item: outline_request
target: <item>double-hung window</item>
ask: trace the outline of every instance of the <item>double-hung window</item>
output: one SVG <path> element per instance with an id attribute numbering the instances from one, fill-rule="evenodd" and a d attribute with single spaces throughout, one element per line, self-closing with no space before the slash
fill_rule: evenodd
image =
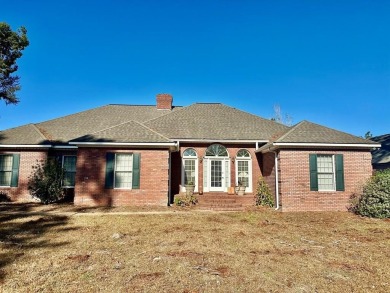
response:
<path id="1" fill-rule="evenodd" d="M 116 154 L 115 156 L 114 187 L 117 188 L 130 189 L 132 186 L 132 169 L 133 161 L 132 154 Z"/>
<path id="2" fill-rule="evenodd" d="M 136 153 L 106 153 L 106 167 L 105 188 L 110 189 L 114 188 L 117 189 L 140 189 L 140 154 Z"/>
<path id="3" fill-rule="evenodd" d="M 17 187 L 18 185 L 19 171 L 19 165 L 20 155 L 18 154 L 3 154 L 5 155 L 0 155 L 0 186 L 5 187 Z"/>
<path id="4" fill-rule="evenodd" d="M 13 156 L 11 155 L 1 155 L 0 158 L 0 186 L 10 186 L 11 184 L 12 170 L 12 166 Z"/>
<path id="5" fill-rule="evenodd" d="M 65 172 L 64 173 L 63 187 L 69 187 L 71 188 L 75 186 L 76 165 L 76 156 L 63 156 L 62 166 L 63 166 Z"/>
<path id="6" fill-rule="evenodd" d="M 310 189 L 313 191 L 344 191 L 344 176 L 343 155 L 339 154 L 334 155 L 320 154 L 310 154 L 309 158 L 310 168 Z"/>

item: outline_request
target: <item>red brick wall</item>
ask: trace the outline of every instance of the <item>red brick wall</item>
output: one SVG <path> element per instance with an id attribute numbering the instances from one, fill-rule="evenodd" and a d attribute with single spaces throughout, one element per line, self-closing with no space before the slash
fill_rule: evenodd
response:
<path id="1" fill-rule="evenodd" d="M 271 192 L 275 195 L 276 191 L 275 176 L 276 175 L 275 170 L 275 154 L 271 152 L 267 152 L 269 153 L 262 154 L 262 173 L 265 181 L 268 185 L 270 188 Z"/>
<path id="2" fill-rule="evenodd" d="M 203 162 L 201 162 L 200 158 L 204 157 L 206 150 L 212 143 L 206 144 L 200 144 L 180 143 L 180 152 L 175 154 L 175 159 L 172 163 L 172 184 L 173 182 L 172 190 L 179 190 L 179 186 L 181 183 L 181 159 L 184 151 L 188 148 L 193 148 L 197 152 L 198 160 L 198 187 L 203 189 Z M 255 149 L 255 144 L 249 144 L 245 145 L 221 144 L 226 147 L 229 154 L 230 160 L 230 172 L 231 186 L 235 186 L 236 184 L 235 159 L 232 163 L 232 157 L 236 158 L 237 152 L 241 149 L 245 149 L 249 151 L 251 155 L 252 161 L 252 182 L 253 192 L 255 192 L 258 178 L 261 176 L 260 163 L 260 156 L 256 156 Z"/>
<path id="3" fill-rule="evenodd" d="M 0 191 L 5 193 L 10 197 L 12 201 L 31 201 L 32 199 L 27 188 L 28 183 L 28 179 L 32 172 L 32 167 L 39 161 L 47 159 L 47 150 L 22 150 L 24 151 L 16 150 L 8 150 L 6 151 L 1 151 L 0 154 L 20 154 L 19 179 L 18 183 L 18 187 L 1 187 Z"/>
<path id="4" fill-rule="evenodd" d="M 368 151 L 354 151 L 342 150 L 338 151 L 288 150 L 281 150 L 279 163 L 280 177 L 280 187 L 279 185 L 280 193 L 281 207 L 283 211 L 345 211 L 349 205 L 349 200 L 352 194 L 360 191 L 362 186 L 372 173 L 371 158 L 371 153 Z M 309 154 L 343 154 L 344 158 L 344 173 L 345 191 L 330 192 L 310 191 L 309 164 Z"/>
<path id="5" fill-rule="evenodd" d="M 112 206 L 147 205 L 167 205 L 168 200 L 169 158 L 169 154 L 168 150 L 142 150 L 137 149 L 133 150 L 95 148 L 79 148 L 77 158 L 77 166 L 75 196 L 75 205 L 87 205 L 91 206 L 98 205 Z M 134 153 L 139 153 L 141 156 L 140 160 L 141 164 L 140 169 L 140 189 L 125 190 L 123 189 L 105 189 L 105 179 L 106 157 L 106 152 L 118 152 L 123 153 L 127 152 Z"/>

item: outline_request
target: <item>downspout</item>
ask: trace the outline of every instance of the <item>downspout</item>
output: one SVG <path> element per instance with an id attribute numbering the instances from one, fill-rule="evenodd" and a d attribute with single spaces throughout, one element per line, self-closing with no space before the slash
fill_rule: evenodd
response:
<path id="1" fill-rule="evenodd" d="M 168 188 L 168 197 L 167 206 L 170 206 L 171 196 L 171 168 L 172 170 L 171 161 L 171 151 L 169 148 L 169 164 L 168 177 L 169 175 L 168 181 L 169 179 Z"/>
<path id="2" fill-rule="evenodd" d="M 279 202 L 279 183 L 278 160 L 278 152 L 273 151 L 273 152 L 275 156 L 275 197 L 276 205 L 275 210 L 279 210 L 280 207 Z"/>

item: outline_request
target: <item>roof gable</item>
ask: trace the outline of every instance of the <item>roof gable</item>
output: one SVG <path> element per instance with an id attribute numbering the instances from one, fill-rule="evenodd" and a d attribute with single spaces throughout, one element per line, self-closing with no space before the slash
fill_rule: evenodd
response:
<path id="1" fill-rule="evenodd" d="M 129 121 L 116 126 L 112 127 L 90 134 L 71 140 L 71 142 L 103 142 L 126 143 L 155 143 L 170 142 L 170 140 L 151 130 L 144 126 L 138 122 L 134 121 Z"/>

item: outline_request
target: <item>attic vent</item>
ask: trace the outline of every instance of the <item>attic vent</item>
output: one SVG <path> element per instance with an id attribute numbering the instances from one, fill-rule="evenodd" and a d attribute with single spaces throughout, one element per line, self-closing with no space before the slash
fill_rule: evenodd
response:
<path id="1" fill-rule="evenodd" d="M 172 95 L 168 94 L 157 94 L 156 99 L 157 105 L 157 109 L 162 110 L 170 110 L 172 109 L 172 105 L 173 99 Z"/>

